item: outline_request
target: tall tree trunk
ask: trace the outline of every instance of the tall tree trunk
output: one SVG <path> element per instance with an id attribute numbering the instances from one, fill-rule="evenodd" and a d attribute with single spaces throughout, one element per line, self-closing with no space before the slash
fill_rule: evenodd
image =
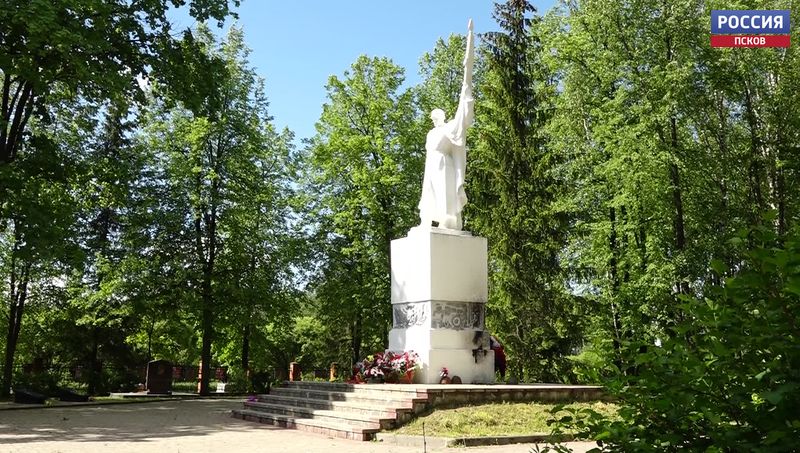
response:
<path id="1" fill-rule="evenodd" d="M 359 363 L 361 356 L 362 328 L 362 319 L 360 311 L 356 315 L 354 322 L 352 325 L 351 348 L 352 354 L 352 364 Z"/>
<path id="2" fill-rule="evenodd" d="M 517 349 L 518 352 L 516 356 L 515 366 L 512 368 L 513 376 L 522 381 L 524 381 L 526 377 L 526 366 L 534 362 L 533 357 L 538 352 L 526 347 L 527 334 L 526 336 L 527 328 L 526 330 L 527 323 L 520 323 L 516 332 L 516 336 L 519 347 Z M 527 370 L 536 373 L 539 370 Z"/>
<path id="3" fill-rule="evenodd" d="M 748 166 L 749 188 L 752 204 L 756 207 L 756 211 L 751 213 L 751 224 L 756 225 L 761 225 L 761 216 L 766 210 L 766 203 L 762 189 L 762 184 L 765 178 L 762 160 L 762 156 L 759 150 L 761 146 L 761 140 L 758 134 L 758 120 L 753 103 L 752 94 L 747 82 L 745 82 L 745 117 L 747 121 L 750 134 L 750 161 Z"/>
<path id="4" fill-rule="evenodd" d="M 214 299 L 212 281 L 214 277 L 217 240 L 216 232 L 217 218 L 217 195 L 219 191 L 219 179 L 212 180 L 211 189 L 210 206 L 207 211 L 204 205 L 196 207 L 194 223 L 195 229 L 196 252 L 199 260 L 202 264 L 201 300 L 202 304 L 201 323 L 202 336 L 200 381 L 199 392 L 202 396 L 210 394 L 209 383 L 210 378 L 209 373 L 211 361 L 211 348 L 213 336 L 214 318 Z M 202 190 L 202 180 L 199 173 L 196 182 L 196 190 Z M 202 224 L 205 224 L 205 231 Z"/>
<path id="5" fill-rule="evenodd" d="M 0 164 L 7 164 L 12 162 L 15 158 L 20 145 L 22 136 L 32 112 L 35 98 L 32 86 L 29 82 L 21 82 L 17 80 L 13 80 L 10 74 L 5 73 L 3 78 L 2 97 L 0 104 Z M 12 95 L 12 84 L 14 88 Z"/>
<path id="6" fill-rule="evenodd" d="M 785 172 L 782 166 L 776 165 L 775 172 L 775 189 L 774 197 L 777 203 L 777 207 L 778 215 L 776 220 L 777 224 L 777 232 L 781 237 L 788 231 L 786 189 Z M 783 142 L 784 139 L 779 135 L 779 143 L 776 157 L 778 162 L 782 162 L 783 154 L 781 151 L 784 145 Z"/>
<path id="7" fill-rule="evenodd" d="M 250 341 L 250 337 L 251 325 L 248 323 L 246 323 L 243 329 L 243 338 L 241 356 L 241 365 L 242 369 L 245 373 L 245 375 L 249 375 L 249 359 Z"/>
<path id="8" fill-rule="evenodd" d="M 672 188 L 674 214 L 673 215 L 673 226 L 675 237 L 675 242 L 676 250 L 681 251 L 685 250 L 685 231 L 684 216 L 682 198 L 682 190 L 680 184 L 680 174 L 679 169 L 676 163 L 671 163 L 669 168 L 670 174 L 670 181 Z"/>
<path id="9" fill-rule="evenodd" d="M 98 349 L 99 351 L 98 327 L 94 326 L 92 329 L 92 351 L 90 359 L 90 369 L 88 386 L 87 390 L 88 394 L 93 395 L 96 393 L 99 379 L 100 370 L 98 366 Z"/>
<path id="10" fill-rule="evenodd" d="M 673 213 L 673 227 L 677 254 L 682 256 L 685 249 L 685 223 L 682 196 L 682 188 L 680 182 L 680 170 L 678 165 L 679 149 L 679 143 L 677 119 L 673 111 L 669 119 L 669 141 L 665 143 L 671 152 L 672 160 L 669 166 L 669 175 L 672 188 L 674 215 Z M 674 51 L 671 33 L 668 32 L 665 37 L 665 45 L 666 53 L 665 58 L 668 64 L 675 60 Z M 686 270 L 682 268 L 678 268 L 678 280 L 675 285 L 679 293 L 688 293 L 689 289 L 684 280 Z M 662 2 L 662 7 L 665 14 L 670 8 L 666 2 Z"/>
<path id="11" fill-rule="evenodd" d="M 615 354 L 615 358 L 614 362 L 618 369 L 623 370 L 621 347 L 622 343 L 621 333 L 622 329 L 617 299 L 619 295 L 620 283 L 618 272 L 618 257 L 619 253 L 617 239 L 616 211 L 614 207 L 609 207 L 609 218 L 611 226 L 611 230 L 609 236 L 609 247 L 611 252 L 609 262 L 609 271 L 611 280 L 612 294 L 611 310 L 613 331 L 614 335 L 612 342 Z"/>
<path id="12" fill-rule="evenodd" d="M 680 171 L 677 162 L 679 146 L 677 123 L 676 117 L 670 117 L 670 145 L 673 155 L 673 162 L 671 162 L 669 167 L 672 190 L 674 210 L 673 225 L 676 249 L 679 255 L 683 254 L 686 248 L 685 225 L 684 211 L 682 197 L 683 197 L 680 176 Z M 686 294 L 690 291 L 685 279 L 686 269 L 678 268 L 678 282 L 676 282 L 677 290 L 682 294 Z"/>
<path id="13" fill-rule="evenodd" d="M 202 328 L 201 368 L 201 378 L 199 392 L 202 395 L 207 395 L 210 393 L 209 384 L 210 378 L 211 348 L 213 333 L 213 300 L 211 296 L 211 286 L 209 280 L 207 285 L 204 281 L 203 288 Z"/>
<path id="14" fill-rule="evenodd" d="M 155 324 L 156 322 L 156 314 L 151 312 L 151 321 L 147 331 L 148 338 L 147 345 L 147 360 L 148 362 L 152 360 L 152 342 Z"/>
<path id="15" fill-rule="evenodd" d="M 15 354 L 21 328 L 21 323 L 28 292 L 30 265 L 28 262 L 23 263 L 21 273 L 17 276 L 16 240 L 15 243 L 15 249 L 12 253 L 10 282 L 8 327 L 6 343 L 2 384 L 2 388 L 0 388 L 0 396 L 6 397 L 9 396 L 12 383 Z"/>

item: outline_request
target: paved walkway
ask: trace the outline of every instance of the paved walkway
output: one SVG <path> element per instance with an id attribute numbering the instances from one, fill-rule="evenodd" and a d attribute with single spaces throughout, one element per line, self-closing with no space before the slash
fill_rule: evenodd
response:
<path id="1" fill-rule="evenodd" d="M 157 451 L 167 451 L 171 453 L 232 453 L 241 452 L 306 453 L 346 451 L 350 453 L 374 452 L 389 453 L 420 453 L 420 448 L 340 440 L 300 431 L 280 429 L 234 419 L 229 414 L 230 409 L 241 407 L 241 399 L 219 400 L 206 400 L 162 401 L 148 403 L 0 411 L 0 452 L 43 453 L 113 452 L 118 453 Z M 504 446 L 437 450 L 444 451 L 478 453 L 528 453 L 533 445 L 512 445 Z M 570 444 L 576 452 L 586 452 L 593 444 L 576 442 Z"/>

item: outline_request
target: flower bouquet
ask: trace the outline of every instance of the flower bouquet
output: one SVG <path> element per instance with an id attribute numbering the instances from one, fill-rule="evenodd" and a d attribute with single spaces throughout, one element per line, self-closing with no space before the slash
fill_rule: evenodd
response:
<path id="1" fill-rule="evenodd" d="M 442 367 L 442 368 L 439 375 L 440 377 L 440 384 L 449 384 L 451 383 L 451 379 L 449 375 L 449 371 L 446 367 Z"/>
<path id="2" fill-rule="evenodd" d="M 391 368 L 390 376 L 398 382 L 405 384 L 411 384 L 416 370 L 420 367 L 418 363 L 419 357 L 414 351 L 406 351 L 398 354 L 388 353 L 390 356 L 389 361 Z"/>
<path id="3" fill-rule="evenodd" d="M 353 369 L 353 378 L 352 383 L 376 383 L 380 382 L 397 383 L 412 383 L 415 370 L 419 367 L 418 360 L 418 355 L 412 351 L 406 351 L 399 353 L 395 353 L 388 351 L 385 353 L 376 353 L 368 356 L 363 360 L 355 365 Z"/>

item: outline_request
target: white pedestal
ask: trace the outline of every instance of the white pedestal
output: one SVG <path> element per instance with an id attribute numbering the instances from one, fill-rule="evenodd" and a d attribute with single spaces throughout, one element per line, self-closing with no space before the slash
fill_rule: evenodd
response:
<path id="1" fill-rule="evenodd" d="M 488 346 L 489 333 L 484 330 L 485 304 L 488 298 L 487 242 L 485 238 L 473 236 L 466 232 L 434 228 L 417 227 L 411 230 L 407 237 L 391 241 L 391 252 L 393 327 L 389 335 L 389 350 L 397 352 L 411 350 L 419 355 L 423 368 L 416 373 L 415 381 L 421 383 L 438 383 L 441 368 L 446 367 L 451 377 L 458 375 L 464 383 L 494 383 L 494 354 Z"/>
<path id="2" fill-rule="evenodd" d="M 485 303 L 488 299 L 488 259 L 486 238 L 476 237 L 466 232 L 445 229 L 416 227 L 409 232 L 408 237 L 391 241 L 391 300 L 393 304 L 434 300 L 473 302 Z"/>

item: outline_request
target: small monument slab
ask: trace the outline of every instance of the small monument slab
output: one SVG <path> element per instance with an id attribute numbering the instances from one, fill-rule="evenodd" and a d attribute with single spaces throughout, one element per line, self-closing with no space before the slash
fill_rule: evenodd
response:
<path id="1" fill-rule="evenodd" d="M 60 401 L 69 402 L 89 402 L 89 396 L 87 395 L 81 394 L 71 389 L 60 388 L 56 390 L 56 395 Z"/>
<path id="2" fill-rule="evenodd" d="M 148 363 L 146 378 L 146 388 L 148 394 L 171 394 L 172 386 L 172 363 L 166 360 L 155 360 Z"/>

